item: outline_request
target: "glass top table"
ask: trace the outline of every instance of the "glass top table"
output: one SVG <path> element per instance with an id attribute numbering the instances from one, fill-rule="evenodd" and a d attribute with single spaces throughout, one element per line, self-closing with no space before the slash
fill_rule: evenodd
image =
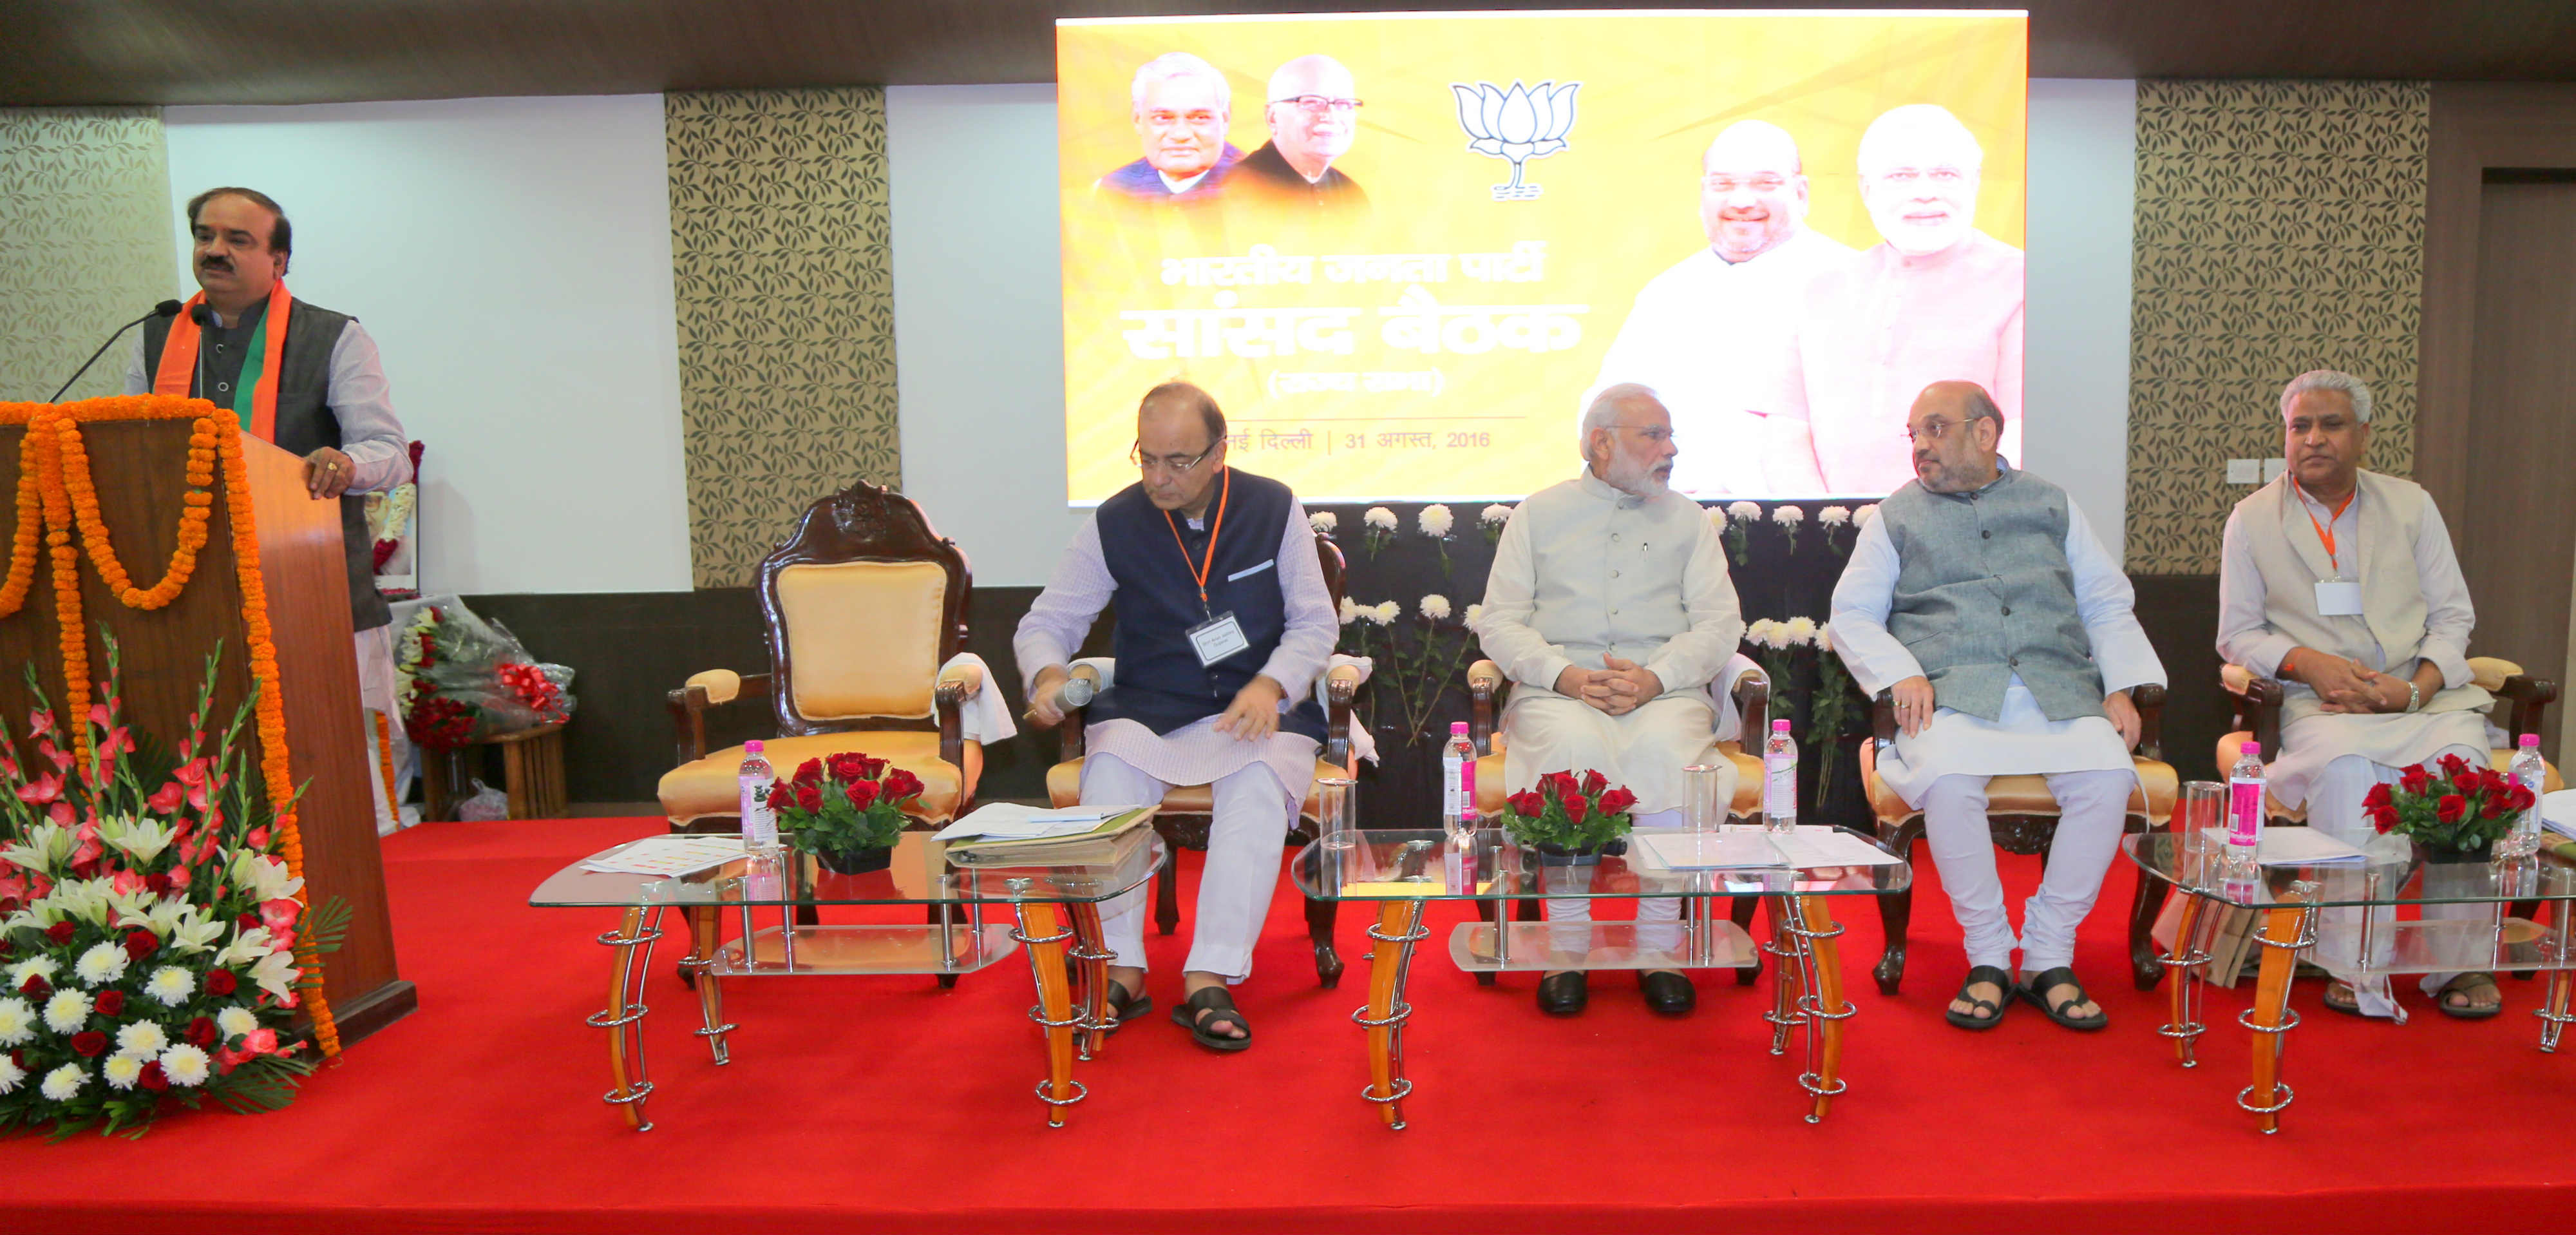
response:
<path id="1" fill-rule="evenodd" d="M 884 869 L 842 875 L 795 851 L 733 859 L 710 869 L 678 877 L 592 871 L 585 864 L 630 848 L 632 841 L 570 864 L 541 883 L 529 897 L 533 908 L 622 908 L 622 926 L 597 937 L 613 953 L 612 991 L 616 1004 L 586 1022 L 608 1031 L 613 1088 L 605 1097 L 638 1131 L 651 1129 L 642 1106 L 653 1085 L 644 1066 L 642 989 L 664 910 L 681 912 L 692 943 L 679 968 L 698 994 L 705 1038 L 717 1065 L 729 1063 L 728 1024 L 722 1012 L 721 980 L 728 977 L 930 974 L 944 986 L 1006 958 L 1024 943 L 1040 999 L 1029 1015 L 1045 1030 L 1050 1069 L 1036 1089 L 1054 1127 L 1086 1091 L 1070 1074 L 1075 1057 L 1087 1060 L 1102 1047 L 1111 1026 L 1106 1006 L 1108 949 L 1101 934 L 1102 903 L 1135 890 L 1153 878 L 1170 855 L 1149 825 L 1106 862 L 962 862 L 926 832 L 901 833 Z M 853 906 L 921 906 L 926 924 L 823 923 L 820 909 Z M 986 922 L 987 906 L 1003 920 Z"/>
<path id="2" fill-rule="evenodd" d="M 1827 897 L 1895 894 L 1911 887 L 1911 867 L 1901 857 L 1871 865 L 1680 870 L 1659 863 L 1634 839 L 1605 853 L 1571 860 L 1522 846 L 1498 828 L 1482 828 L 1455 845 L 1439 830 L 1344 830 L 1328 832 L 1295 855 L 1290 868 L 1299 892 L 1317 900 L 1375 903 L 1369 1003 L 1352 1018 L 1368 1032 L 1372 1082 L 1362 1093 L 1392 1129 L 1405 1127 L 1400 1100 L 1413 1089 L 1402 1068 L 1402 1030 L 1412 1011 L 1403 994 L 1415 943 L 1430 936 L 1421 919 L 1426 901 L 1471 901 L 1487 919 L 1458 924 L 1448 941 L 1451 960 L 1486 984 L 1503 971 L 1755 969 L 1764 953 L 1775 956 L 1773 1001 L 1763 1017 L 1773 1025 L 1773 1053 L 1783 1055 L 1791 1028 L 1803 1029 L 1809 1065 L 1798 1081 L 1813 1100 L 1806 1118 L 1815 1123 L 1845 1086 L 1838 1074 L 1842 1024 L 1855 1010 L 1842 996 L 1837 938 L 1843 931 L 1826 910 Z M 1680 921 L 1543 922 L 1531 920 L 1542 900 L 1681 899 Z M 1758 945 L 1746 928 L 1756 899 L 1770 907 L 1771 939 Z M 1740 898 L 1734 919 L 1719 916 L 1712 904 L 1717 897 Z M 1880 854 L 1887 852 L 1865 833 L 1847 833 Z"/>
<path id="3" fill-rule="evenodd" d="M 2170 1019 L 2158 1032 L 2173 1041 L 2181 1066 L 2194 1067 L 2206 971 L 2217 957 L 2235 965 L 2243 953 L 2225 941 L 2249 937 L 2263 952 L 2254 1004 L 2238 1021 L 2254 1034 L 2254 1083 L 2238 1094 L 2238 1105 L 2258 1117 L 2261 1131 L 2272 1133 L 2294 1094 L 2278 1075 L 2282 1036 L 2300 1021 L 2288 1004 L 2297 955 L 2304 950 L 2335 973 L 2365 979 L 2394 975 L 2507 971 L 2550 975 L 2541 1008 L 2540 1050 L 2553 1053 L 2571 1014 L 2571 986 L 2576 986 L 2576 863 L 2554 853 L 2501 861 L 2431 858 L 2403 834 L 2375 835 L 2347 861 L 2247 867 L 2230 862 L 2223 839 L 2211 833 L 2159 831 L 2123 837 L 2123 849 L 2142 873 L 2185 892 L 2171 944 L 2159 960 L 2177 975 L 2169 991 Z"/>

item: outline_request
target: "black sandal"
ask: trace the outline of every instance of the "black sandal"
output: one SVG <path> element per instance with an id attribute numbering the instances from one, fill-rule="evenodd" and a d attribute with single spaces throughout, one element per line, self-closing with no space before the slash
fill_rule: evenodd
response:
<path id="1" fill-rule="evenodd" d="M 1945 1008 L 1945 1019 L 1954 1026 L 1971 1031 L 1986 1031 L 1998 1025 L 2012 1002 L 2013 988 L 2010 977 L 2003 969 L 1992 966 L 1975 966 L 1970 969 L 1956 999 L 1968 1001 L 1973 1006 L 1967 1011 Z M 1991 984 L 1998 988 L 1998 998 L 1994 1000 L 1979 999 L 1968 994 L 1968 988 L 1980 983 Z M 1975 1015 L 1982 1010 L 1986 1015 Z"/>
<path id="2" fill-rule="evenodd" d="M 2320 998 L 2321 1006 L 2343 1015 L 2367 1019 L 2367 1014 L 2361 1009 L 2355 988 L 2340 979 L 2330 980 Z"/>
<path id="3" fill-rule="evenodd" d="M 2026 980 L 2017 990 L 2021 997 L 2039 1007 L 2046 1016 L 2060 1026 L 2079 1031 L 2097 1031 L 2107 1026 L 2107 1012 L 2097 1010 L 2091 1017 L 2077 1017 L 2066 1014 L 2062 1009 L 2086 1002 L 2090 998 L 2070 967 L 2060 966 Z M 2059 986 L 2073 986 L 2077 993 L 2055 1007 L 2050 1007 L 2044 992 Z"/>
<path id="4" fill-rule="evenodd" d="M 1106 985 L 1104 1009 L 1110 1020 L 1103 1033 L 1113 1033 L 1126 1023 L 1141 1017 L 1152 1010 L 1153 1004 L 1149 994 L 1139 991 L 1131 996 L 1120 982 L 1110 979 Z"/>
<path id="5" fill-rule="evenodd" d="M 2436 994 L 2436 1007 L 2445 1015 L 2456 1019 L 2481 1020 L 2497 1016 L 2502 1012 L 2501 991 L 2495 984 L 2492 974 L 2474 972 L 2459 974 L 2446 983 Z M 2449 1000 L 2455 993 L 2465 1000 L 2481 988 L 2497 991 L 2497 1003 L 2482 1006 L 2472 1003 L 2453 1005 Z"/>
<path id="6" fill-rule="evenodd" d="M 1235 1006 L 1227 989 L 1221 985 L 1205 988 L 1189 996 L 1171 1012 L 1174 1022 L 1189 1030 L 1193 1039 L 1201 1046 L 1214 1051 L 1230 1053 L 1248 1049 L 1252 1040 L 1249 1022 Z M 1244 1037 L 1236 1038 L 1212 1032 L 1211 1022 L 1231 1023 L 1244 1032 Z"/>

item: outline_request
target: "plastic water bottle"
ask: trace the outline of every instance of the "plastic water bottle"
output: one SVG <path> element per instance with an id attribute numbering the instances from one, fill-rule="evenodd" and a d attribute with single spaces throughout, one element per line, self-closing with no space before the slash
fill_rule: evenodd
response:
<path id="1" fill-rule="evenodd" d="M 776 779 L 774 770 L 765 758 L 763 741 L 753 740 L 745 744 L 746 756 L 738 772 L 741 833 L 747 851 L 757 854 L 775 851 L 779 846 L 776 816 L 770 805 L 769 798 Z"/>
<path id="2" fill-rule="evenodd" d="M 1763 811 L 1766 830 L 1777 833 L 1794 832 L 1797 826 L 1797 774 L 1798 752 L 1788 719 L 1775 719 L 1764 747 L 1765 783 L 1763 797 Z"/>
<path id="3" fill-rule="evenodd" d="M 2229 773 L 2230 792 L 2228 825 L 2226 836 L 2228 865 L 2240 871 L 2256 867 L 2265 814 L 2266 778 L 2258 742 L 2249 741 L 2243 744 L 2239 758 Z"/>
<path id="4" fill-rule="evenodd" d="M 2540 735 L 2526 732 L 2520 739 L 2518 752 L 2510 765 L 2509 774 L 2512 781 L 2528 790 L 2534 798 L 2533 806 L 2522 813 L 2514 828 L 2498 841 L 2495 847 L 2495 857 L 2518 859 L 2538 853 L 2541 837 L 2543 807 L 2540 801 L 2544 791 L 2547 769 L 2539 749 Z"/>
<path id="5" fill-rule="evenodd" d="M 1442 754 L 1443 796 L 1443 821 L 1446 832 L 1453 837 L 1472 832 L 1476 828 L 1475 771 L 1477 757 L 1467 722 L 1453 722 Z"/>

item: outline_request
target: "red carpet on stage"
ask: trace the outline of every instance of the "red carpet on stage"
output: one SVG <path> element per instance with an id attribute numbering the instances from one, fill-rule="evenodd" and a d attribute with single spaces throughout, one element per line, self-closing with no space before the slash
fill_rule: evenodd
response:
<path id="1" fill-rule="evenodd" d="M 2481 1024 L 2445 1019 L 2404 985 L 2417 1017 L 2403 1028 L 2330 1015 L 2303 981 L 2284 1074 L 2299 1094 L 2278 1137 L 2258 1136 L 2232 1099 L 2246 1082 L 2247 1036 L 2233 1022 L 2250 992 L 2212 989 L 2202 1067 L 2185 1072 L 2155 1030 L 2165 1003 L 2128 985 L 2121 925 L 2133 877 L 2123 859 L 2088 926 L 2078 966 L 2114 1020 L 2100 1035 L 2063 1032 L 2025 1005 L 1985 1035 L 1947 1028 L 1938 1011 L 1965 972 L 1956 928 L 1927 869 L 1916 899 L 1912 969 L 1901 997 L 1881 998 L 1866 978 L 1882 936 L 1868 900 L 1836 901 L 1854 1002 L 1843 1096 L 1822 1125 L 1804 1124 L 1793 1059 L 1768 1054 L 1767 989 L 1703 974 L 1699 1011 L 1678 1023 L 1649 1016 L 1624 974 L 1595 978 L 1590 1011 L 1567 1021 L 1536 1013 L 1527 974 L 1484 989 L 1446 962 L 1447 930 L 1465 911 L 1444 906 L 1414 970 L 1409 1130 L 1388 1132 L 1360 1096 L 1366 1065 L 1350 1012 L 1364 999 L 1363 913 L 1346 911 L 1339 938 L 1352 970 L 1337 991 L 1315 985 L 1294 891 L 1278 896 L 1253 979 L 1237 991 L 1259 1043 L 1239 1057 L 1203 1053 L 1166 1019 L 1187 934 L 1154 938 L 1156 1010 L 1077 1071 L 1092 1095 L 1051 1132 L 1031 1091 L 1044 1070 L 1026 963 L 1016 956 L 943 992 L 927 977 L 729 981 L 733 1063 L 718 1069 L 696 1037 L 695 1001 L 671 974 L 681 931 L 663 940 L 648 995 L 654 1131 L 631 1133 L 608 1106 L 604 1035 L 582 1023 L 607 997 L 606 911 L 528 909 L 527 893 L 562 864 L 660 825 L 634 819 L 425 825 L 385 843 L 402 972 L 419 985 L 421 1009 L 321 1071 L 287 1112 L 258 1117 L 178 1112 L 144 1138 L 0 1142 L 0 1229 L 11 1230 L 1119 1230 L 2379 1230 L 2556 1228 L 2576 1195 L 2576 1170 L 2556 1151 L 2576 1110 L 2576 1057 L 2536 1051 L 2535 984 L 2504 980 L 2507 1015 Z M 2037 878 L 2037 859 L 2004 857 L 2015 909 Z M 1184 907 L 1198 867 L 1184 857 Z"/>

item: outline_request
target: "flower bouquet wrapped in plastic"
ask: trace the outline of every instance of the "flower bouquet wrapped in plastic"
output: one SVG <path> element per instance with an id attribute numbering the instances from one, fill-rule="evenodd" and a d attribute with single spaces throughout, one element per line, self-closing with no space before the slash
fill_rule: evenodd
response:
<path id="1" fill-rule="evenodd" d="M 567 666 L 540 662 L 505 628 L 475 614 L 454 594 L 432 597 L 400 634 L 397 648 L 398 692 L 407 732 L 414 744 L 433 749 L 453 749 L 469 742 L 486 741 L 568 719 L 576 702 L 569 690 L 574 671 Z"/>

